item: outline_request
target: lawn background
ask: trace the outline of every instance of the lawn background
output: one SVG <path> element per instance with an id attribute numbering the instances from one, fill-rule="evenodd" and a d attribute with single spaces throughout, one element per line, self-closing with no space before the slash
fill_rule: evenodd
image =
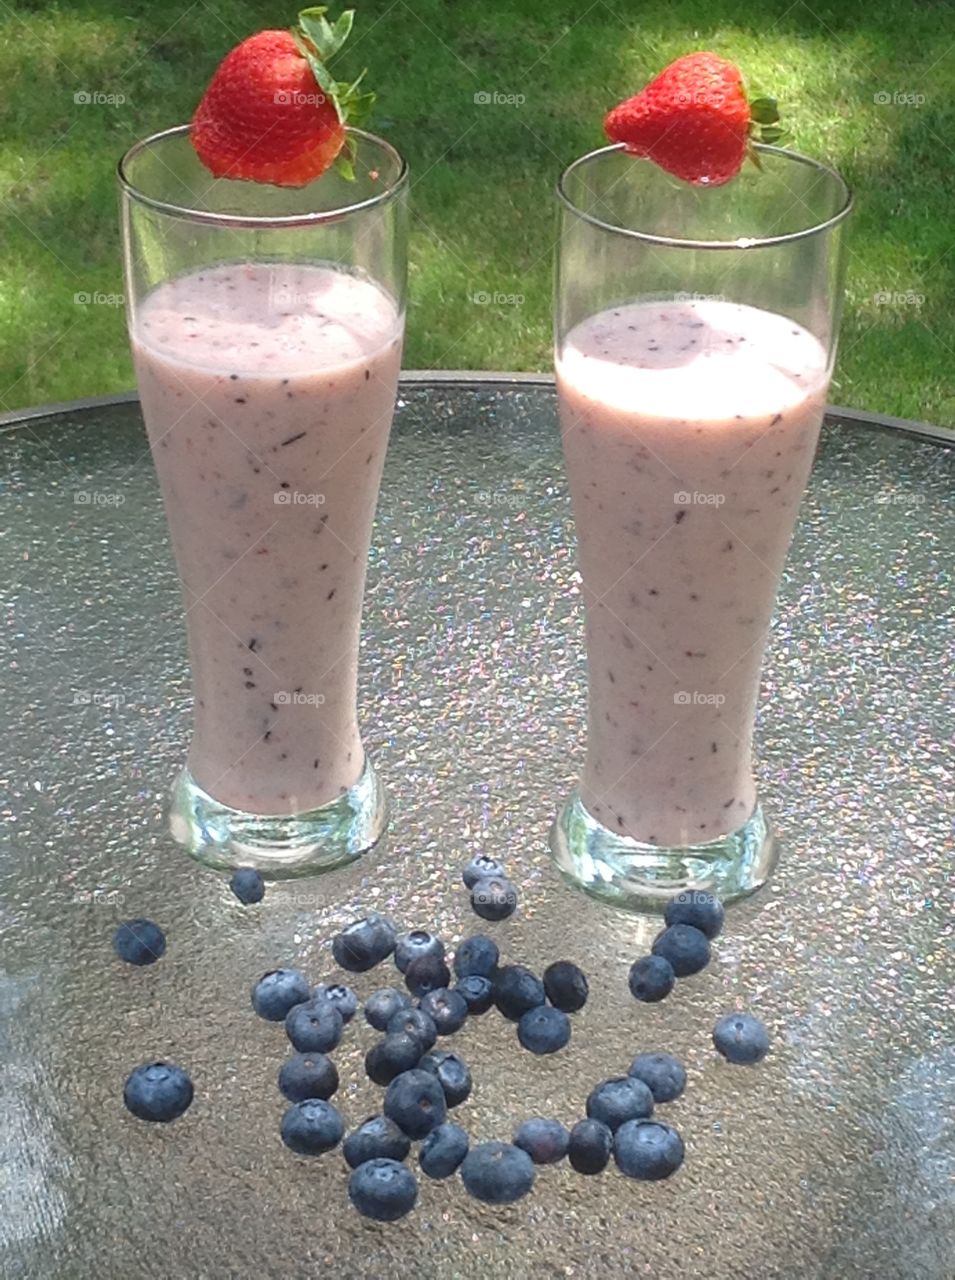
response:
<path id="1" fill-rule="evenodd" d="M 412 164 L 413 235 L 407 368 L 549 368 L 551 257 L 554 235 L 553 181 L 564 163 L 601 142 L 601 115 L 677 55 L 707 47 L 738 61 L 751 88 L 779 96 L 794 146 L 840 167 L 856 193 L 842 349 L 832 399 L 841 404 L 955 425 L 955 15 L 949 0 L 844 0 L 839 4 L 701 0 L 593 0 L 368 0 L 358 3 L 357 32 L 341 72 L 367 67 L 380 99 L 372 125 L 395 143 Z M 184 0 L 84 0 L 58 5 L 0 0 L 0 220 L 0 409 L 127 389 L 133 385 L 121 305 L 76 303 L 75 293 L 119 294 L 121 287 L 114 162 L 134 139 L 188 119 L 215 66 L 229 48 L 257 28 L 288 25 L 295 5 Z M 125 96 L 119 105 L 74 102 L 82 92 Z M 524 101 L 475 102 L 494 93 Z M 520 301 L 483 302 L 486 294 Z"/>

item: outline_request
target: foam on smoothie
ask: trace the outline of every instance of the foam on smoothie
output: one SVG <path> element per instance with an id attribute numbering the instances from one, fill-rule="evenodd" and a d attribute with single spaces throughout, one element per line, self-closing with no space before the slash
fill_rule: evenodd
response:
<path id="1" fill-rule="evenodd" d="M 363 278 L 334 269 L 302 264 L 229 264 L 162 283 L 148 297 L 137 317 L 135 338 L 163 357 L 204 368 L 216 374 L 238 370 L 247 375 L 304 372 L 366 358 L 395 337 L 397 319 L 394 307 L 377 286 Z"/>
<path id="2" fill-rule="evenodd" d="M 825 350 L 811 333 L 785 316 L 722 301 L 700 300 L 674 303 L 635 303 L 604 311 L 576 327 L 569 336 L 560 357 L 561 374 L 585 394 L 588 386 L 606 407 L 675 419 L 686 418 L 716 424 L 740 415 L 759 415 L 797 406 L 826 375 Z"/>

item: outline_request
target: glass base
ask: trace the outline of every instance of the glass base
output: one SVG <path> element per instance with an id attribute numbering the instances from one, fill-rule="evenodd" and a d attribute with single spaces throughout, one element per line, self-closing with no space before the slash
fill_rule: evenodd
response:
<path id="1" fill-rule="evenodd" d="M 185 767 L 173 787 L 169 824 L 172 837 L 201 862 L 216 868 L 254 867 L 270 879 L 312 874 L 348 863 L 370 849 L 382 835 L 388 822 L 383 787 L 367 756 L 363 773 L 353 787 L 332 802 L 302 814 L 270 816 L 248 813 L 223 805 L 205 792 Z"/>
<path id="2" fill-rule="evenodd" d="M 684 889 L 703 889 L 715 893 L 726 904 L 755 892 L 768 879 L 778 860 L 778 844 L 759 803 L 745 825 L 715 840 L 672 848 L 646 844 L 611 831 L 589 815 L 575 789 L 558 815 L 551 831 L 550 847 L 558 869 L 565 881 L 623 909 L 660 914 L 671 897 Z"/>

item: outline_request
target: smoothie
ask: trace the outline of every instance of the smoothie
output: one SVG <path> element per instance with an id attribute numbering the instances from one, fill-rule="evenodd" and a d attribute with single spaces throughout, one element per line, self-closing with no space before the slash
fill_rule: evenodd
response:
<path id="1" fill-rule="evenodd" d="M 365 761 L 356 718 L 357 659 L 362 598 L 372 522 L 396 395 L 404 323 L 390 297 L 366 279 L 323 266 L 280 263 L 219 265 L 158 285 L 138 307 L 131 336 L 142 406 L 184 590 L 195 703 L 195 730 L 187 765 L 199 785 L 220 803 L 255 814 L 294 815 L 332 801 L 358 781 Z"/>
<path id="2" fill-rule="evenodd" d="M 751 817 L 756 798 L 751 759 L 751 732 L 762 656 L 781 570 L 818 438 L 828 383 L 825 350 L 812 334 L 784 316 L 723 301 L 636 302 L 597 314 L 571 329 L 556 360 L 563 442 L 577 528 L 589 656 L 589 725 L 587 755 L 580 791 L 584 807 L 606 828 L 650 845 L 675 846 L 704 842 L 733 831 Z"/>

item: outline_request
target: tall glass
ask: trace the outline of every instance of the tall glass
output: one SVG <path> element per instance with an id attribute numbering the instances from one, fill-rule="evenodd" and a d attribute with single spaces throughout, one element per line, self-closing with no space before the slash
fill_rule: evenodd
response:
<path id="1" fill-rule="evenodd" d="M 170 823 L 173 836 L 201 860 L 220 866 L 251 864 L 274 875 L 311 871 L 347 861 L 373 845 L 386 825 L 382 788 L 361 743 L 356 710 L 357 660 L 367 552 L 397 390 L 404 323 L 407 167 L 391 146 L 371 134 L 351 129 L 357 178 L 351 183 L 334 171 L 297 190 L 211 177 L 197 160 L 185 125 L 137 143 L 119 164 L 129 329 L 141 401 L 184 595 L 194 698 L 194 729 L 185 767 L 174 785 Z"/>
<path id="2" fill-rule="evenodd" d="M 583 774 L 552 829 L 552 851 L 565 878 L 622 906 L 653 910 L 678 889 L 705 886 L 729 901 L 755 890 L 773 870 L 778 848 L 757 797 L 751 751 L 760 669 L 781 572 L 816 446 L 836 348 L 843 280 L 843 226 L 852 201 L 838 174 L 796 153 L 760 146 L 760 164 L 719 189 L 692 187 L 614 146 L 588 154 L 567 168 L 559 183 L 560 225 L 556 293 L 556 365 L 562 436 L 579 545 L 589 674 L 588 741 Z"/>

